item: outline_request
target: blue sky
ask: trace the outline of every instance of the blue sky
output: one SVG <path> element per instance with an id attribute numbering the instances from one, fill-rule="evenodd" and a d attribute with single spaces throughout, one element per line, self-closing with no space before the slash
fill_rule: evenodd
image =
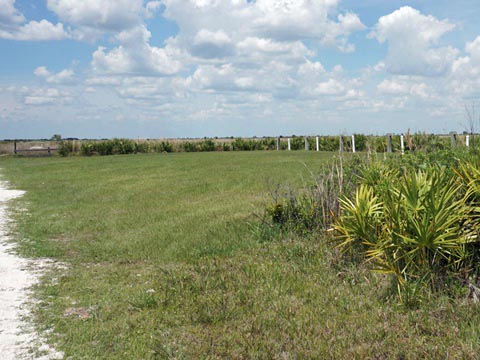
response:
<path id="1" fill-rule="evenodd" d="M 48 0 L 44 1 L 0 0 L 0 138 L 41 138 L 59 134 L 65 137 L 121 137 L 138 138 L 315 134 L 387 133 L 411 131 L 444 132 L 466 130 L 465 108 L 480 101 L 480 3 L 476 0 L 447 1 L 443 0 L 344 0 L 154 0 Z"/>

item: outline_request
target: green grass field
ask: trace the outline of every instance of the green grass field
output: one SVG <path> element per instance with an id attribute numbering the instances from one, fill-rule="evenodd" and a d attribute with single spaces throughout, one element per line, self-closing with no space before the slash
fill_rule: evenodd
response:
<path id="1" fill-rule="evenodd" d="M 17 209 L 27 209 L 16 214 L 19 251 L 26 256 L 53 258 L 66 264 L 68 268 L 48 274 L 36 291 L 39 301 L 36 317 L 40 330 L 53 329 L 48 339 L 71 359 L 230 358 L 291 359 L 302 358 L 475 358 L 480 348 L 480 308 L 466 301 L 444 297 L 429 299 L 413 310 L 397 306 L 386 281 L 362 268 L 339 262 L 323 234 L 304 238 L 293 235 L 261 239 L 255 231 L 256 213 L 261 214 L 268 196 L 269 185 L 290 183 L 293 188 L 312 182 L 310 171 L 316 173 L 332 154 L 309 152 L 236 152 L 57 158 L 0 158 L 1 172 L 15 188 L 28 191 L 16 204 Z"/>

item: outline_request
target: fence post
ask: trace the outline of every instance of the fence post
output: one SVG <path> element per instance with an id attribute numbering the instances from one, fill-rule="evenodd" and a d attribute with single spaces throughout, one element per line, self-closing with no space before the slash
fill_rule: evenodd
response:
<path id="1" fill-rule="evenodd" d="M 355 136 L 353 135 L 351 136 L 352 140 L 352 152 L 354 153 L 356 152 L 355 143 Z"/>
<path id="2" fill-rule="evenodd" d="M 466 147 L 469 147 L 470 140 L 469 142 L 470 139 L 470 136 L 468 135 L 466 135 Z"/>
<path id="3" fill-rule="evenodd" d="M 14 153 L 16 156 L 17 152 L 17 144 L 15 139 L 14 141 Z"/>
<path id="4" fill-rule="evenodd" d="M 344 141 L 343 136 L 340 136 L 339 139 L 339 150 L 341 153 L 344 152 Z"/>
<path id="5" fill-rule="evenodd" d="M 305 143 L 305 150 L 307 151 L 309 150 L 309 146 L 308 137 L 306 136 L 304 137 Z"/>
<path id="6" fill-rule="evenodd" d="M 319 149 L 319 136 L 316 136 L 316 150 L 318 153 Z"/>
<path id="7" fill-rule="evenodd" d="M 451 133 L 450 131 L 451 141 L 451 148 L 452 148 L 456 147 L 457 133 L 452 131 Z"/>
<path id="8" fill-rule="evenodd" d="M 279 151 L 280 149 L 280 137 L 277 137 L 276 142 L 276 150 Z"/>
<path id="9" fill-rule="evenodd" d="M 48 149 L 48 154 L 50 157 L 51 154 L 51 150 L 49 145 L 47 149 Z"/>
<path id="10" fill-rule="evenodd" d="M 291 151 L 291 140 L 292 139 L 288 138 L 288 151 Z"/>
<path id="11" fill-rule="evenodd" d="M 387 136 L 387 151 L 388 153 L 392 153 L 392 136 L 393 135 L 389 134 Z"/>

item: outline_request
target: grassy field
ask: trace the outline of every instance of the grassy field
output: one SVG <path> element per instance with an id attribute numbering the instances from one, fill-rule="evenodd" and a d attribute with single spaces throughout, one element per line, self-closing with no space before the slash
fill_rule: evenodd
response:
<path id="1" fill-rule="evenodd" d="M 332 154 L 309 152 L 238 152 L 62 158 L 0 158 L 1 173 L 17 188 L 28 192 L 16 204 L 19 210 L 16 214 L 19 249 L 25 256 L 50 257 L 67 264 L 68 268 L 48 274 L 36 291 L 40 301 L 36 315 L 40 330 L 53 329 L 48 338 L 71 359 L 225 358 L 446 358 L 477 358 L 480 347 L 480 309 L 467 301 L 443 297 L 429 299 L 413 310 L 397 306 L 386 281 L 362 268 L 339 262 L 322 234 L 302 239 L 295 235 L 260 237 L 252 224 L 259 220 L 251 214 L 261 213 L 268 195 L 268 184 L 289 183 L 294 187 L 306 184 Z"/>

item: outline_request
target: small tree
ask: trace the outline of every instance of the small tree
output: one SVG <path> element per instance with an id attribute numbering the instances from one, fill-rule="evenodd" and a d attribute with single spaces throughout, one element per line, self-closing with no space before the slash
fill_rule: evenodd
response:
<path id="1" fill-rule="evenodd" d="M 59 134 L 54 134 L 51 138 L 50 140 L 53 141 L 60 141 L 62 140 L 62 136 Z"/>

